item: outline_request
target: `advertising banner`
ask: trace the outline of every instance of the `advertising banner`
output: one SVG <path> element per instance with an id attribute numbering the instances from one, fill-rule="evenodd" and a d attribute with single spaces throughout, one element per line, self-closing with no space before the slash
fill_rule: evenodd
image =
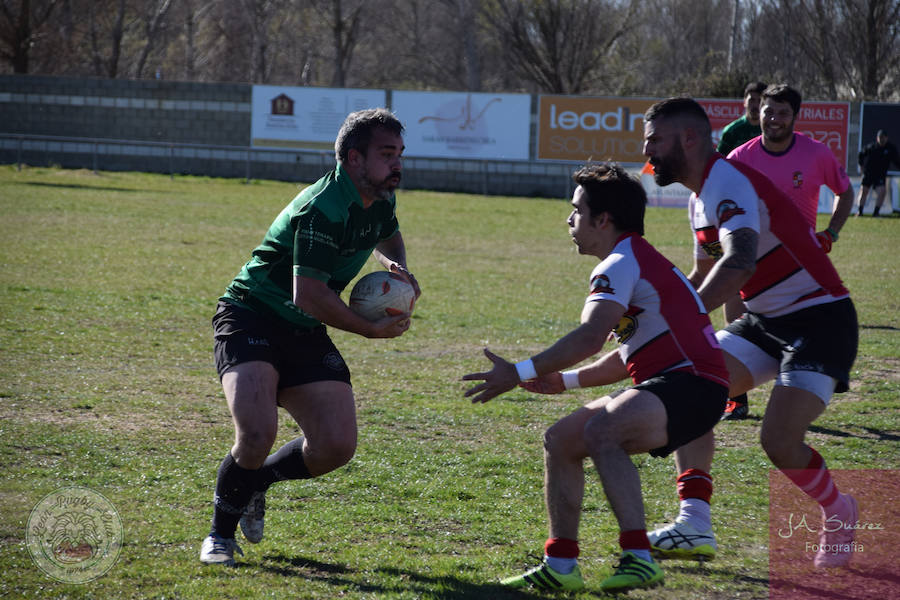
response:
<path id="1" fill-rule="evenodd" d="M 394 91 L 392 95 L 392 110 L 404 124 L 406 130 L 404 136 L 407 156 L 445 158 L 513 160 L 528 160 L 529 154 L 531 100 L 528 94 L 495 94 L 483 93 Z"/>
<path id="2" fill-rule="evenodd" d="M 254 85 L 252 89 L 251 146 L 271 148 L 292 148 L 333 150 L 336 136 L 342 123 L 349 113 L 359 110 L 386 106 L 386 92 L 381 90 Z"/>
<path id="3" fill-rule="evenodd" d="M 589 160 L 598 161 L 611 160 L 623 163 L 641 163 L 645 161 L 642 153 L 643 131 L 643 114 L 657 99 L 646 99 L 543 95 L 538 98 L 537 159 L 585 162 Z"/>
<path id="4" fill-rule="evenodd" d="M 537 159 L 586 162 L 588 160 L 612 160 L 623 163 L 643 163 L 645 159 L 642 153 L 643 127 L 643 114 L 657 99 L 586 97 L 541 95 L 539 99 L 537 145 Z M 847 164 L 849 119 L 849 102 L 807 102 L 802 105 L 795 124 L 795 131 L 805 134 L 823 143 L 831 149 L 840 164 L 846 168 Z M 718 143 L 723 127 L 743 114 L 742 100 L 714 99 L 697 99 L 709 116 L 713 132 L 713 142 Z"/>
<path id="5" fill-rule="evenodd" d="M 795 121 L 794 130 L 819 141 L 829 147 L 840 165 L 846 169 L 848 162 L 849 118 L 850 108 L 848 102 L 803 102 Z M 714 142 L 718 144 L 722 131 L 726 125 L 743 115 L 744 110 L 742 100 L 698 99 L 697 101 L 704 107 L 711 122 Z"/>

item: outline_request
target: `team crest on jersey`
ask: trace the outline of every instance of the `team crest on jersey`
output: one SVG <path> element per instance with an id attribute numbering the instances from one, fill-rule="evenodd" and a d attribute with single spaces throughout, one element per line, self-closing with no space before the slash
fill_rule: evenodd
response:
<path id="1" fill-rule="evenodd" d="M 709 258 L 719 259 L 723 254 L 721 244 L 718 238 L 718 232 L 716 228 L 712 227 L 706 227 L 694 231 L 699 244 Z"/>
<path id="2" fill-rule="evenodd" d="M 615 292 L 613 287 L 612 287 L 608 277 L 604 274 L 600 274 L 593 278 L 591 282 L 591 295 L 603 293 L 614 294 Z"/>
<path id="3" fill-rule="evenodd" d="M 617 341 L 621 344 L 626 343 L 636 332 L 638 325 L 637 315 L 644 311 L 643 309 L 631 308 L 623 315 L 613 331 Z"/>
<path id="4" fill-rule="evenodd" d="M 798 188 L 802 187 L 803 181 L 803 175 L 801 171 L 795 171 L 792 176 L 793 187 Z"/>
<path id="5" fill-rule="evenodd" d="M 716 210 L 718 222 L 720 226 L 725 223 L 733 217 L 737 215 L 745 214 L 745 210 L 739 207 L 736 202 L 730 199 L 725 199 L 719 203 Z"/>

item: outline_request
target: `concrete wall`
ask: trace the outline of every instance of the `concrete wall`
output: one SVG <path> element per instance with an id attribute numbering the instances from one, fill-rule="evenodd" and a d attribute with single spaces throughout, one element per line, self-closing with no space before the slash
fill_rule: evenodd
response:
<path id="1" fill-rule="evenodd" d="M 330 152 L 249 149 L 252 86 L 248 84 L 221 84 L 0 75 L 0 135 L 0 149 L 0 162 L 111 170 L 127 170 L 312 182 L 335 165 Z M 556 197 L 565 198 L 571 191 L 570 177 L 574 164 L 563 163 L 407 158 L 404 162 L 404 188 L 489 194 Z M 42 139 L 38 136 L 64 137 L 68 139 Z"/>
<path id="2" fill-rule="evenodd" d="M 273 150 L 249 149 L 252 86 L 248 84 L 215 84 L 146 80 L 142 81 L 9 75 L 0 75 L 0 163 L 22 163 L 102 170 L 127 170 L 312 182 L 334 166 L 330 152 Z M 404 188 L 474 193 L 567 198 L 572 191 L 571 176 L 575 163 L 407 158 L 404 162 Z M 850 173 L 855 172 L 859 140 L 859 103 L 851 104 L 848 160 Z M 38 136 L 64 137 L 69 139 L 41 140 Z"/>

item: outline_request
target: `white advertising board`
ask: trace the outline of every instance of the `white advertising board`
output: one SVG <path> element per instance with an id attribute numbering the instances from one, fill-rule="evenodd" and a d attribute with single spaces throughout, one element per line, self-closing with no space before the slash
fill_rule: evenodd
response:
<path id="1" fill-rule="evenodd" d="M 526 94 L 498 94 L 482 93 L 393 91 L 391 109 L 403 123 L 406 129 L 404 136 L 406 156 L 421 157 L 476 159 L 524 160 L 529 159 L 529 141 L 531 98 Z"/>
<path id="2" fill-rule="evenodd" d="M 254 85 L 252 91 L 251 141 L 253 147 L 281 148 L 332 149 L 341 124 L 349 113 L 359 110 L 386 106 L 386 92 L 382 90 Z"/>

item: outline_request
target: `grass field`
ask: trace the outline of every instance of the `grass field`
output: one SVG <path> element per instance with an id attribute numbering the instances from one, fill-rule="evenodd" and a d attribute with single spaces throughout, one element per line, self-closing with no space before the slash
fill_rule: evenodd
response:
<path id="1" fill-rule="evenodd" d="M 569 205 L 562 200 L 486 197 L 401 190 L 399 214 L 413 270 L 424 289 L 410 331 L 397 341 L 368 340 L 337 332 L 332 335 L 352 368 L 359 409 L 360 445 L 350 465 L 314 481 L 280 483 L 270 491 L 265 540 L 258 545 L 242 544 L 245 556 L 236 569 L 205 567 L 198 562 L 199 544 L 208 531 L 215 471 L 234 434 L 212 363 L 210 320 L 216 299 L 260 239 L 274 216 L 297 191 L 297 184 L 62 170 L 0 168 L 0 598 L 529 598 L 543 595 L 505 592 L 493 583 L 532 564 L 546 536 L 542 491 L 541 436 L 546 426 L 604 390 L 583 390 L 548 398 L 517 391 L 478 407 L 463 399 L 462 374 L 484 369 L 483 346 L 518 361 L 549 344 L 576 324 L 594 260 L 575 254 L 564 225 Z M 900 448 L 900 218 L 850 220 L 831 256 L 853 294 L 859 315 L 861 343 L 850 392 L 835 399 L 808 437 L 834 469 L 898 469 Z M 747 599 L 768 597 L 768 463 L 756 441 L 765 392 L 751 393 L 751 419 L 719 425 L 714 515 L 721 553 L 708 564 L 666 562 L 666 588 L 630 593 L 633 598 Z M 124 526 L 124 547 L 116 564 L 102 577 L 82 585 L 55 582 L 35 566 L 25 545 L 25 525 L 38 500 L 59 487 L 75 485 L 94 489 L 114 503 Z M 582 564 L 591 598 L 615 562 L 617 529 L 595 475 L 589 469 L 581 536 Z M 672 460 L 638 457 L 650 525 L 666 522 L 677 513 Z M 684 210 L 649 209 L 646 237 L 686 271 L 690 265 L 690 238 Z M 277 445 L 297 436 L 297 428 L 283 413 Z"/>

